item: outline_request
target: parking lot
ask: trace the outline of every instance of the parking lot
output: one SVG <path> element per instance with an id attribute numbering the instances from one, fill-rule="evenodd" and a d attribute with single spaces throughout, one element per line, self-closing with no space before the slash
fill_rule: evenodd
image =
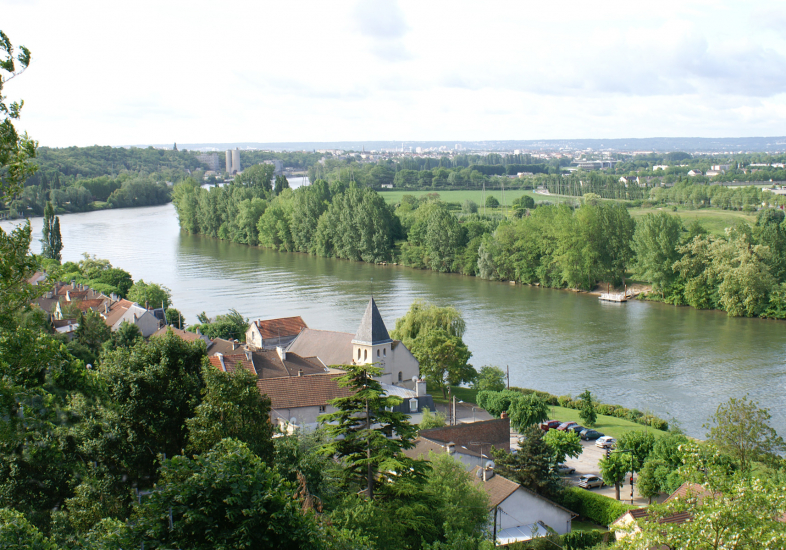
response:
<path id="1" fill-rule="evenodd" d="M 595 441 L 582 441 L 582 454 L 576 459 L 567 459 L 564 464 L 576 469 L 575 473 L 564 477 L 573 485 L 577 485 L 579 481 L 579 477 L 584 474 L 594 474 L 601 477 L 598 463 L 601 458 L 605 457 L 605 450 L 595 446 Z M 629 481 L 626 477 L 625 484 L 621 486 L 621 498 L 625 503 L 631 504 L 630 487 Z M 601 488 L 589 489 L 592 491 L 612 498 L 616 498 L 615 488 L 612 486 L 605 486 Z M 644 506 L 648 504 L 648 500 L 640 496 L 637 491 L 636 482 L 637 476 L 634 476 L 634 491 L 633 504 L 639 506 Z"/>

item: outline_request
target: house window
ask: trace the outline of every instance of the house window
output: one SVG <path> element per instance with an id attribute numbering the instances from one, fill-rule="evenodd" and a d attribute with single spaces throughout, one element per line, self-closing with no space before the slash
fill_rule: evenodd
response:
<path id="1" fill-rule="evenodd" d="M 364 354 L 363 359 L 366 360 L 367 360 L 367 351 L 369 350 L 364 350 Z"/>
<path id="2" fill-rule="evenodd" d="M 386 356 L 386 348 L 383 348 L 383 356 L 387 357 Z"/>
<path id="3" fill-rule="evenodd" d="M 402 382 L 403 378 L 403 376 L 401 371 L 399 371 L 398 376 L 398 381 L 401 382 Z"/>
<path id="4" fill-rule="evenodd" d="M 380 355 L 380 351 L 381 350 L 377 349 L 377 356 L 379 359 Z"/>
<path id="5" fill-rule="evenodd" d="M 357 353 L 357 359 L 360 360 L 361 356 L 361 352 L 360 348 L 358 348 Z"/>
<path id="6" fill-rule="evenodd" d="M 325 413 L 326 411 L 326 406 L 324 405 L 320 405 L 319 408 L 319 413 Z"/>

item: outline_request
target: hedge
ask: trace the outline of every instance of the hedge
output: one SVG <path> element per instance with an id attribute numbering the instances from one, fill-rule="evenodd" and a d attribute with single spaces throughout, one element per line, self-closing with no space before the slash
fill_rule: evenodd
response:
<path id="1" fill-rule="evenodd" d="M 635 508 L 635 506 L 630 506 L 611 498 L 583 489 L 576 487 L 570 487 L 565 490 L 560 499 L 560 504 L 565 507 L 598 524 L 608 526 L 627 511 Z"/>
<path id="2" fill-rule="evenodd" d="M 560 541 L 565 550 L 579 550 L 593 547 L 603 542 L 607 542 L 609 537 L 608 532 L 595 530 L 591 531 L 574 531 L 565 534 L 560 537 Z"/>

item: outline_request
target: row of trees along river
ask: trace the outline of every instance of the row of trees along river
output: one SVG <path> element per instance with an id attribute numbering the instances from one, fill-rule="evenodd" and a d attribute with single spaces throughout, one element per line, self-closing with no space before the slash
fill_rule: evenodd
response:
<path id="1" fill-rule="evenodd" d="M 597 201 L 589 196 L 579 208 L 548 205 L 525 210 L 519 201 L 515 219 L 454 212 L 448 205 L 432 198 L 405 197 L 396 207 L 387 204 L 376 191 L 335 181 L 330 184 L 320 180 L 300 189 L 275 189 L 247 177 L 220 188 L 204 189 L 196 180 L 185 180 L 174 187 L 173 198 L 182 230 L 244 244 L 366 262 L 390 262 L 447 273 L 453 272 L 494 280 L 507 280 L 556 288 L 594 289 L 599 283 L 621 284 L 627 274 L 653 283 L 652 298 L 704 309 L 721 309 L 734 316 L 760 316 L 782 319 L 786 317 L 786 229 L 782 210 L 763 209 L 752 226 L 741 221 L 723 236 L 710 235 L 696 222 L 685 228 L 679 217 L 662 212 L 648 214 L 636 222 L 622 204 Z"/>

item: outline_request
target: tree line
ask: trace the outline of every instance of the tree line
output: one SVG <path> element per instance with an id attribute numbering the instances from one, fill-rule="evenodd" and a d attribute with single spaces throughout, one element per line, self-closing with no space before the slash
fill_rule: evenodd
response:
<path id="1" fill-rule="evenodd" d="M 404 197 L 395 210 L 385 204 L 380 195 L 368 188 L 318 181 L 314 185 L 278 193 L 264 187 L 233 185 L 207 190 L 186 182 L 175 187 L 175 203 L 183 230 L 237 242 L 287 251 L 298 251 L 323 256 L 374 262 L 395 260 L 407 266 L 550 287 L 592 290 L 601 282 L 619 285 L 629 276 L 638 276 L 653 284 L 653 290 L 670 303 L 721 309 L 732 315 L 784 318 L 786 231 L 782 210 L 762 209 L 753 227 L 741 222 L 725 236 L 710 236 L 697 222 L 685 228 L 679 217 L 665 213 L 649 214 L 636 223 L 622 203 L 597 201 L 588 194 L 580 207 L 546 205 L 528 209 L 514 204 L 514 219 L 465 212 L 457 213 L 434 197 Z"/>

